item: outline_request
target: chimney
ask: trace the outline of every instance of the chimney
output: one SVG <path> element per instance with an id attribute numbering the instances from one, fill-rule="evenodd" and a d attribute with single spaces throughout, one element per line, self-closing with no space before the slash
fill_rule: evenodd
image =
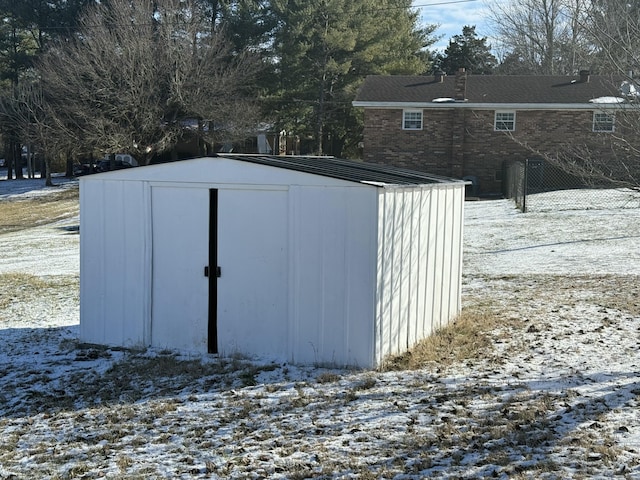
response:
<path id="1" fill-rule="evenodd" d="M 466 88 L 467 74 L 465 68 L 461 68 L 456 72 L 455 83 L 455 95 L 454 97 L 456 101 L 466 101 Z"/>
<path id="2" fill-rule="evenodd" d="M 437 70 L 434 74 L 435 82 L 438 83 L 442 83 L 444 82 L 444 78 L 446 75 L 446 73 L 445 72 L 441 70 Z"/>
<path id="3" fill-rule="evenodd" d="M 580 76 L 580 80 L 578 80 L 582 83 L 588 83 L 590 79 L 590 71 L 588 70 L 580 70 L 579 74 Z"/>

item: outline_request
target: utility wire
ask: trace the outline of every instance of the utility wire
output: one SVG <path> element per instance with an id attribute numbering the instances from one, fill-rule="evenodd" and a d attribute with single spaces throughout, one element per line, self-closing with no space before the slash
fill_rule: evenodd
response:
<path id="1" fill-rule="evenodd" d="M 446 0 L 444 1 L 440 1 L 424 4 L 413 5 L 408 8 L 415 8 L 422 9 L 437 6 L 477 2 L 481 0 Z M 66 26 L 45 26 L 39 27 L 42 31 L 63 30 L 75 31 L 82 27 L 78 25 L 68 25 Z M 384 7 L 372 9 L 372 11 L 381 11 L 394 10 L 406 8 L 405 6 L 387 6 Z M 148 24 L 139 24 L 139 26 L 147 26 L 151 24 L 151 22 Z M 86 27 L 92 27 L 89 25 L 83 25 Z"/>

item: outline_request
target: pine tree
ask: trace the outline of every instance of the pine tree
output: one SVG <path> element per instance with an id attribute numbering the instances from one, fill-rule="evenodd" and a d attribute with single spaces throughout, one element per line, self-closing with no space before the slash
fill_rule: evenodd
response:
<path id="1" fill-rule="evenodd" d="M 417 29 L 417 14 L 411 11 L 411 0 L 274 0 L 273 7 L 280 24 L 274 35 L 273 82 L 270 88 L 270 109 L 279 130 L 283 129 L 299 135 L 309 143 L 302 150 L 321 154 L 328 153 L 339 155 L 354 152 L 361 135 L 361 121 L 350 106 L 358 86 L 367 74 L 419 74 L 428 70 L 428 54 L 425 50 L 432 42 L 430 36 L 435 28 Z"/>
<path id="2" fill-rule="evenodd" d="M 487 44 L 487 38 L 478 38 L 475 30 L 475 26 L 464 26 L 461 35 L 454 36 L 450 41 L 448 46 L 445 50 L 443 55 L 439 55 L 436 62 L 438 67 L 447 74 L 453 74 L 461 68 L 464 68 L 474 74 L 492 74 L 497 64 L 497 60 L 491 52 L 491 46 Z"/>

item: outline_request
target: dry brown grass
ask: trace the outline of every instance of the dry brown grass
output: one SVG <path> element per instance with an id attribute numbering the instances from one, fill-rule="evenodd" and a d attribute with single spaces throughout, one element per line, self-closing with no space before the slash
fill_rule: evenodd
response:
<path id="1" fill-rule="evenodd" d="M 51 194 L 22 200 L 13 200 L 3 201 L 2 208 L 2 216 L 0 216 L 0 233 L 5 233 L 24 229 L 50 223 L 77 215 L 79 210 L 79 190 L 76 186 L 72 188 L 67 188 Z"/>
<path id="2" fill-rule="evenodd" d="M 383 363 L 381 370 L 385 371 L 410 369 L 409 370 L 419 369 L 431 364 L 448 365 L 469 359 L 476 358 L 492 350 L 492 341 L 488 333 L 500 325 L 500 320 L 496 314 L 484 309 L 467 308 L 453 321 L 416 345 L 406 353 L 388 358 Z"/>
<path id="3" fill-rule="evenodd" d="M 44 278 L 29 274 L 23 273 L 0 273 L 0 310 L 7 308 L 14 303 L 18 303 L 28 301 L 32 301 L 37 298 L 41 298 L 48 293 L 54 293 L 62 291 L 67 292 L 77 292 L 79 285 L 79 280 L 77 276 L 64 276 Z"/>

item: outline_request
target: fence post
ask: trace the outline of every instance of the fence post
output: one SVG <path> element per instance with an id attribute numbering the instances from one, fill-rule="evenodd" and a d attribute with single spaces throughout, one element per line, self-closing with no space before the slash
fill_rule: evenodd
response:
<path id="1" fill-rule="evenodd" d="M 522 208 L 522 212 L 526 214 L 526 204 L 528 192 L 528 183 L 529 163 L 529 159 L 525 159 L 524 166 L 524 176 L 523 174 L 524 180 L 523 191 Z"/>

